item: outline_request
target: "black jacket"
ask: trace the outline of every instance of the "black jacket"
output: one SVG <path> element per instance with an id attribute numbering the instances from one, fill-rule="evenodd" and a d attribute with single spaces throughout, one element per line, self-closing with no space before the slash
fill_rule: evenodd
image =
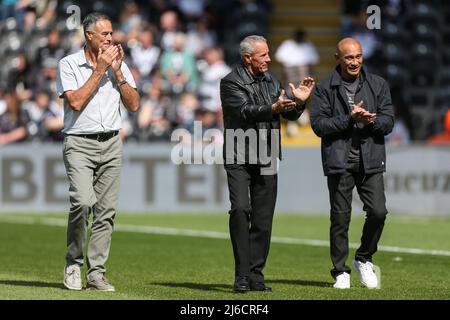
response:
<path id="1" fill-rule="evenodd" d="M 351 145 L 352 132 L 354 125 L 361 140 L 360 154 L 362 159 L 365 174 L 384 172 L 386 167 L 386 156 L 384 136 L 391 132 L 394 124 L 394 114 L 389 87 L 386 81 L 377 75 L 366 73 L 363 68 L 360 75 L 360 81 L 354 98 L 355 104 L 363 99 L 363 107 L 370 112 L 376 113 L 376 119 L 374 123 L 366 126 L 362 124 L 355 124 L 351 116 L 351 108 L 348 104 L 346 94 L 341 82 L 342 82 L 339 65 L 328 77 L 320 82 L 316 87 L 313 94 L 312 108 L 310 116 L 312 128 L 316 135 L 322 138 L 321 146 L 324 175 L 338 174 L 345 172 L 346 166 Z"/>
<path id="2" fill-rule="evenodd" d="M 258 78 L 254 78 L 241 63 L 234 68 L 230 73 L 221 80 L 220 85 L 220 93 L 223 112 L 224 130 L 224 148 L 223 153 L 226 163 L 237 163 L 237 143 L 234 143 L 234 149 L 231 148 L 233 142 L 226 137 L 241 128 L 245 134 L 255 133 L 257 138 L 258 144 L 249 144 L 249 139 L 245 140 L 245 163 L 255 163 L 248 157 L 251 150 L 257 157 L 257 164 L 266 164 L 266 161 L 261 161 L 258 151 L 261 143 L 266 143 L 268 155 L 270 152 L 270 141 L 274 138 L 278 140 L 278 146 L 280 146 L 280 115 L 272 112 L 272 104 L 276 102 L 281 92 L 281 85 L 278 79 L 272 74 L 267 72 L 262 76 Z M 292 120 L 297 120 L 304 110 L 304 105 L 298 105 L 295 109 L 282 114 L 285 119 Z M 281 147 L 277 150 L 272 150 L 275 156 L 281 159 Z M 227 146 L 233 151 L 227 153 Z M 272 133 L 278 132 L 278 135 L 270 135 Z M 278 131 L 270 131 L 272 129 L 278 129 Z"/>

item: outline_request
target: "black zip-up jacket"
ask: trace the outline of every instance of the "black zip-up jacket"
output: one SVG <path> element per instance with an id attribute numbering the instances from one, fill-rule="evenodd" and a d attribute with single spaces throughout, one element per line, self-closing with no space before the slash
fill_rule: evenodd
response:
<path id="1" fill-rule="evenodd" d="M 227 155 L 227 145 L 232 142 L 227 140 L 227 131 L 232 133 L 239 129 L 250 135 L 252 132 L 256 133 L 258 145 L 249 145 L 249 139 L 245 139 L 245 163 L 252 163 L 249 157 L 250 150 L 257 155 L 257 164 L 267 164 L 265 160 L 261 161 L 258 152 L 260 146 L 259 142 L 266 143 L 268 155 L 271 152 L 270 145 L 271 138 L 270 129 L 278 129 L 278 135 L 272 137 L 278 139 L 278 146 L 280 146 L 280 114 L 273 113 L 272 108 L 272 104 L 276 102 L 281 92 L 281 85 L 279 80 L 272 74 L 268 72 L 264 73 L 261 77 L 253 77 L 241 63 L 234 67 L 232 71 L 220 81 L 220 95 L 223 112 L 224 130 L 224 142 L 223 155 L 226 163 L 237 163 L 237 142 L 234 143 L 234 150 Z M 282 113 L 283 117 L 289 120 L 297 120 L 304 110 L 305 105 L 297 105 L 296 108 L 288 112 Z M 281 158 L 281 147 L 277 150 L 272 150 L 275 157 Z M 267 138 L 260 135 L 261 131 Z M 240 149 L 240 154 L 244 151 Z"/>
<path id="2" fill-rule="evenodd" d="M 310 118 L 312 128 L 316 135 L 322 138 L 321 146 L 323 170 L 326 176 L 345 172 L 351 146 L 352 130 L 356 130 L 360 138 L 360 154 L 362 159 L 365 174 L 384 172 L 386 168 L 385 136 L 391 132 L 394 124 L 394 113 L 388 84 L 382 77 L 361 70 L 359 81 L 354 101 L 357 103 L 363 100 L 363 108 L 372 113 L 376 113 L 376 119 L 374 123 L 365 126 L 359 123 L 354 126 L 355 123 L 351 117 L 351 106 L 348 105 L 347 98 L 340 73 L 339 65 L 327 78 L 318 83 L 314 91 Z"/>

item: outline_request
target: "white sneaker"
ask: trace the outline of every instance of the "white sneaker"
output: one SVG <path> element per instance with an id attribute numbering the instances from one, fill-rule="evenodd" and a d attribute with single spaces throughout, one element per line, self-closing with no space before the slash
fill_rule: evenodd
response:
<path id="1" fill-rule="evenodd" d="M 76 264 L 71 264 L 73 265 L 67 266 L 65 267 L 64 272 L 64 285 L 67 289 L 74 290 L 81 290 L 82 288 L 81 273 L 80 266 Z"/>
<path id="2" fill-rule="evenodd" d="M 346 289 L 350 288 L 350 274 L 349 274 L 345 272 L 340 274 L 336 277 L 336 281 L 333 287 L 339 289 Z"/>
<path id="3" fill-rule="evenodd" d="M 359 261 L 354 260 L 352 264 L 359 276 L 360 282 L 365 286 L 370 289 L 372 289 L 377 288 L 378 284 L 378 280 L 376 275 L 374 271 L 373 272 L 373 267 L 372 263 L 368 261 L 364 263 Z"/>

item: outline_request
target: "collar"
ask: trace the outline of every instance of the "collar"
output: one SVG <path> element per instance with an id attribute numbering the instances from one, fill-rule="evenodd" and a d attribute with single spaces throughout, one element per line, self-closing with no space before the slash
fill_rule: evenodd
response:
<path id="1" fill-rule="evenodd" d="M 332 73 L 331 80 L 331 86 L 340 86 L 342 82 L 341 69 L 340 65 L 338 65 L 334 70 Z M 362 66 L 361 71 L 359 77 L 359 82 L 360 84 L 364 82 L 366 79 L 366 74 L 364 66 L 363 68 Z"/>
<path id="2" fill-rule="evenodd" d="M 83 46 L 76 54 L 76 56 L 77 62 L 79 66 L 83 66 L 85 65 L 92 68 L 93 67 L 91 63 L 86 59 L 85 51 L 85 46 Z"/>
<path id="3" fill-rule="evenodd" d="M 245 85 L 250 84 L 256 82 L 256 81 L 252 74 L 250 74 L 250 73 L 244 65 L 243 62 L 241 62 L 237 69 L 239 75 L 243 81 Z M 272 77 L 271 77 L 270 73 L 266 72 L 264 74 L 263 81 L 268 81 L 268 82 L 272 81 Z"/>

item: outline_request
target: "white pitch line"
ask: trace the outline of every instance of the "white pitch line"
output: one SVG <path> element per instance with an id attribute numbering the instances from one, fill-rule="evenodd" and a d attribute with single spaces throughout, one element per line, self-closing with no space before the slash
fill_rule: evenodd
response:
<path id="1" fill-rule="evenodd" d="M 150 234 L 173 235 L 195 237 L 201 237 L 217 239 L 229 239 L 229 234 L 222 232 L 187 229 L 164 227 L 144 226 L 121 224 L 117 224 L 113 227 L 115 231 L 124 232 Z M 67 220 L 58 218 L 49 218 L 17 216 L 13 217 L 0 215 L 0 222 L 26 224 L 36 224 L 50 226 L 67 227 Z M 414 248 L 410 248 L 391 246 L 378 246 L 378 250 L 381 251 L 395 253 L 402 253 L 422 255 L 450 256 L 450 251 L 446 250 L 433 250 Z M 303 239 L 273 236 L 270 241 L 273 243 L 294 244 L 312 246 L 325 247 L 329 247 L 329 241 L 325 240 Z M 358 248 L 360 244 L 354 243 L 350 243 L 349 246 L 354 249 Z"/>

